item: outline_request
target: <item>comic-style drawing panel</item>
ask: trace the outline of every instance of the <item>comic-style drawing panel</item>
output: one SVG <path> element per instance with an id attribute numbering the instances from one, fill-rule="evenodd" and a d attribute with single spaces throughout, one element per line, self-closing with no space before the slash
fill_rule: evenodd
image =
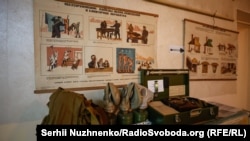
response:
<path id="1" fill-rule="evenodd" d="M 154 58 L 145 56 L 140 56 L 142 55 L 138 54 L 135 56 L 137 57 L 136 62 L 138 72 L 139 71 L 142 69 L 152 69 L 155 63 L 155 62 Z"/>
<path id="2" fill-rule="evenodd" d="M 113 61 L 112 63 L 113 57 L 113 49 L 110 47 L 85 47 L 85 62 L 84 67 L 85 65 L 85 71 L 86 73 L 105 72 L 113 72 Z"/>
<path id="3" fill-rule="evenodd" d="M 111 41 L 122 41 L 122 30 L 121 32 L 122 26 L 122 21 L 120 20 L 112 19 L 108 19 L 93 17 L 89 17 L 89 27 L 90 40 L 94 40 Z"/>
<path id="4" fill-rule="evenodd" d="M 151 53 L 151 54 L 147 52 L 150 52 L 151 50 L 147 48 L 141 49 L 142 48 L 138 49 L 137 48 L 136 55 L 136 68 L 139 72 L 142 69 L 151 69 L 156 68 L 156 64 L 157 66 L 156 61 L 154 56 L 155 55 Z"/>
<path id="5" fill-rule="evenodd" d="M 154 44 L 155 36 L 155 29 L 153 25 L 137 23 L 131 22 L 127 22 L 126 25 L 126 42 L 131 43 L 138 43 L 147 45 L 150 44 Z"/>
<path id="6" fill-rule="evenodd" d="M 41 56 L 41 62 L 42 66 L 41 71 L 42 69 L 42 75 L 69 74 L 82 74 L 83 70 L 82 50 L 82 47 L 70 46 L 47 45 L 41 45 L 41 51 L 44 56 Z"/>
<path id="7" fill-rule="evenodd" d="M 116 51 L 116 61 L 117 59 L 116 63 L 117 69 L 116 67 L 117 73 L 134 73 L 135 71 L 135 49 L 131 48 L 117 48 Z"/>
<path id="8" fill-rule="evenodd" d="M 46 11 L 40 11 L 40 26 L 41 35 L 42 37 L 51 38 L 78 38 L 83 39 L 83 16 L 74 14 L 70 14 L 58 12 Z"/>
<path id="9" fill-rule="evenodd" d="M 228 75 L 232 74 L 236 74 L 237 66 L 236 68 L 236 63 L 234 63 L 222 62 L 221 65 L 221 74 Z"/>

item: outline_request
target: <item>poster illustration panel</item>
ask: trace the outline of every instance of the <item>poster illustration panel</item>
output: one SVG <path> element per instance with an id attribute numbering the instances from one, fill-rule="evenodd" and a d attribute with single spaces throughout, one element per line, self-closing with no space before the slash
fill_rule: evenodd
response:
<path id="1" fill-rule="evenodd" d="M 116 66 L 117 66 L 116 69 L 117 73 L 134 73 L 135 71 L 135 49 L 131 48 L 117 48 L 116 51 L 116 58 L 117 56 L 116 61 L 117 59 Z"/>
<path id="2" fill-rule="evenodd" d="M 75 14 L 64 13 L 62 10 L 62 12 L 48 11 L 44 10 L 40 10 L 40 20 L 41 26 L 40 28 L 41 32 L 41 36 L 44 38 L 83 38 L 83 15 Z"/>
<path id="3" fill-rule="evenodd" d="M 54 91 L 59 87 L 75 90 L 103 89 L 109 81 L 120 87 L 126 85 L 132 81 L 139 83 L 140 68 L 152 68 L 156 67 L 156 46 L 155 42 L 156 36 L 158 15 L 144 12 L 130 10 L 114 7 L 107 7 L 104 5 L 99 5 L 77 1 L 59 0 L 34 0 L 34 39 L 35 73 L 35 89 L 34 93 L 45 93 Z M 133 33 L 128 30 L 128 24 L 133 24 Z"/>
<path id="4" fill-rule="evenodd" d="M 117 41 L 121 41 L 122 39 L 122 22 L 121 20 L 104 18 L 94 17 L 89 17 L 89 27 L 90 40 L 102 40 Z"/>
<path id="5" fill-rule="evenodd" d="M 190 79 L 193 80 L 235 80 L 237 75 L 237 62 L 238 46 L 237 44 L 238 32 L 225 29 L 194 21 L 185 19 L 185 38 L 184 42 L 185 52 L 184 67 L 190 70 Z"/>
<path id="6" fill-rule="evenodd" d="M 82 60 L 83 62 L 82 55 L 82 47 L 80 46 L 73 46 L 57 45 L 53 45 L 43 44 L 45 45 L 41 45 L 41 53 L 45 55 L 41 56 L 41 75 L 47 75 L 49 76 L 57 74 L 79 74 L 79 75 L 83 73 L 83 65 Z"/>
<path id="7" fill-rule="evenodd" d="M 85 56 L 85 73 L 92 73 L 109 72 L 113 72 L 113 48 L 109 47 L 97 47 L 90 46 L 86 47 L 85 48 Z"/>
<path id="8" fill-rule="evenodd" d="M 131 43 L 136 43 L 146 45 L 154 44 L 154 40 L 155 34 L 154 36 L 155 31 L 154 26 L 146 23 L 142 24 L 144 23 L 128 22 L 126 24 L 126 33 L 127 39 L 126 37 L 126 42 Z"/>

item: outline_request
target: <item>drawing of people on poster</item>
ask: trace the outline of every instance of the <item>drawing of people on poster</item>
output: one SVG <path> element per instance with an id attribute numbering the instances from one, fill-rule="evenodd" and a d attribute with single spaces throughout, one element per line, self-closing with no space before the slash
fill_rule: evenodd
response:
<path id="1" fill-rule="evenodd" d="M 83 21 L 83 17 L 78 15 L 70 15 L 58 12 L 44 11 L 42 11 L 40 17 L 42 20 L 40 21 L 41 27 L 42 36 L 44 37 L 59 38 L 83 38 L 83 24 L 82 26 Z"/>
<path id="2" fill-rule="evenodd" d="M 117 72 L 120 73 L 134 73 L 135 69 L 135 49 L 125 48 L 117 48 L 116 51 L 117 61 L 116 65 L 117 63 Z"/>
<path id="3" fill-rule="evenodd" d="M 113 57 L 112 52 L 112 48 L 108 47 L 85 47 L 85 72 L 87 73 L 104 72 L 111 72 L 113 71 L 112 62 Z"/>
<path id="4" fill-rule="evenodd" d="M 121 40 L 120 35 L 121 37 L 120 32 L 120 28 L 121 24 L 117 22 L 119 21 L 115 20 L 115 23 L 111 26 L 110 27 L 114 28 L 114 33 L 113 31 L 112 36 L 115 36 L 113 37 L 114 39 L 115 40 Z"/>
<path id="5" fill-rule="evenodd" d="M 154 35 L 154 30 L 153 26 L 144 24 L 136 23 L 129 22 L 128 24 L 127 22 L 127 42 L 130 43 L 147 44 L 151 44 L 153 43 Z"/>
<path id="6" fill-rule="evenodd" d="M 67 46 L 53 45 L 43 45 L 42 48 L 42 52 L 44 55 L 41 59 L 46 61 L 42 61 L 43 67 L 42 70 L 42 74 L 45 75 L 66 74 L 81 74 L 82 70 L 82 48 L 80 47 Z M 45 63 L 44 65 L 43 62 Z"/>
<path id="7" fill-rule="evenodd" d="M 143 44 L 147 44 L 148 40 L 148 31 L 146 27 L 147 26 L 143 26 L 142 35 L 142 39 L 141 39 Z"/>
<path id="8" fill-rule="evenodd" d="M 121 30 L 122 26 L 121 21 L 114 19 L 107 19 L 94 17 L 90 17 L 89 20 L 89 30 L 91 31 L 90 34 L 90 39 L 92 40 L 109 41 L 121 41 L 122 39 L 122 32 Z"/>
<path id="9" fill-rule="evenodd" d="M 49 56 L 48 54 L 49 58 L 49 67 L 48 71 L 52 71 L 53 69 L 57 67 L 58 53 L 59 52 L 55 50 L 53 46 L 50 46 L 51 50 L 51 52 Z"/>

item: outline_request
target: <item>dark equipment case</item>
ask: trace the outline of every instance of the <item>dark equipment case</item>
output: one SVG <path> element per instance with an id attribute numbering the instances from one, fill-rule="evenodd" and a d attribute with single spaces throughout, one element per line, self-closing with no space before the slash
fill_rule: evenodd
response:
<path id="1" fill-rule="evenodd" d="M 155 97 L 153 101 L 149 103 L 148 108 L 148 117 L 149 121 L 153 124 L 201 124 L 206 121 L 215 119 L 218 114 L 218 106 L 211 104 L 197 98 L 189 97 L 189 69 L 141 69 L 141 84 L 149 89 L 154 92 Z"/>

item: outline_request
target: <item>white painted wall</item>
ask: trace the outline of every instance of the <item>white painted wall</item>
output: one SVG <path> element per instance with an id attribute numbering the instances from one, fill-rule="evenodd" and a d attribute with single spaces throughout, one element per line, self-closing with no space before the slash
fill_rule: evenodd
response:
<path id="1" fill-rule="evenodd" d="M 42 118 L 48 113 L 47 103 L 49 99 L 50 93 L 44 94 L 33 94 L 35 86 L 34 81 L 34 64 L 33 9 L 33 0 L 0 0 L 0 43 L 0 67 L 0 113 L 0 141 L 31 141 L 36 140 L 36 125 L 41 123 Z M 186 18 L 207 23 L 208 24 L 213 24 L 213 18 L 194 13 L 156 4 L 141 0 L 81 0 L 81 1 L 128 9 L 153 13 L 159 15 L 158 26 L 157 50 L 158 56 L 158 64 L 159 68 L 182 68 L 183 64 L 183 54 L 172 54 L 167 51 L 170 45 L 182 45 L 183 37 L 183 19 Z M 190 96 L 197 97 L 203 99 L 215 101 L 242 108 L 247 108 L 247 104 L 250 100 L 247 91 L 240 91 L 250 85 L 245 78 L 246 72 L 241 70 L 247 65 L 249 70 L 249 63 L 246 63 L 246 53 L 248 45 L 243 44 L 244 48 L 239 48 L 239 74 L 239 78 L 237 81 L 207 82 L 190 82 Z M 83 94 L 89 99 L 93 99 L 94 102 L 98 102 L 103 96 L 103 90 L 95 90 L 91 91 L 84 91 L 78 92 Z M 214 25 L 237 31 L 237 22 L 227 21 L 216 19 Z M 244 11 L 250 13 L 249 1 L 245 0 L 238 0 L 235 9 L 238 5 Z"/>

